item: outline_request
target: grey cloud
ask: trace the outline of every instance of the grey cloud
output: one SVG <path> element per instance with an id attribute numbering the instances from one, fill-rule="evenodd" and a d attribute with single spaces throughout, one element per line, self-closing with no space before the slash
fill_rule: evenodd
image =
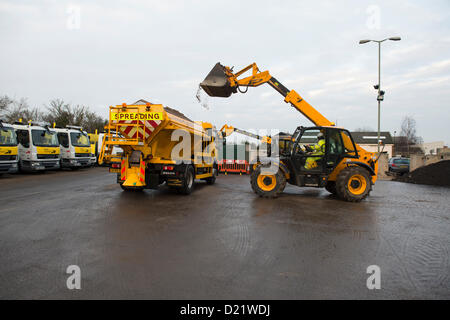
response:
<path id="1" fill-rule="evenodd" d="M 210 110 L 203 109 L 195 99 L 198 84 L 217 61 L 239 68 L 256 61 L 263 70 L 268 70 L 288 87 L 295 90 L 332 121 L 351 129 L 362 126 L 376 127 L 376 93 L 371 86 L 377 82 L 377 50 L 375 44 L 358 45 L 358 39 L 400 35 L 403 41 L 383 43 L 382 84 L 386 91 L 386 99 L 383 103 L 382 126 L 384 130 L 399 131 L 401 117 L 407 114 L 416 116 L 419 132 L 426 141 L 444 140 L 449 144 L 448 109 L 450 99 L 448 58 L 450 54 L 450 22 L 448 1 L 328 1 L 315 2 L 307 1 L 133 1 L 0 1 L 0 37 L 2 44 L 0 55 L 0 93 L 18 97 L 27 97 L 33 106 L 41 106 L 52 98 L 62 98 L 68 101 L 92 106 L 98 112 L 106 116 L 108 106 L 142 98 L 178 108 L 192 118 L 209 121 L 219 126 L 226 122 L 241 128 L 276 128 L 292 131 L 297 125 L 307 125 L 308 121 L 300 114 L 283 102 L 282 98 L 269 87 L 251 88 L 247 94 L 234 96 L 229 99 L 210 98 Z M 69 6 L 80 6 L 80 29 L 70 31 L 66 26 Z M 367 28 L 367 8 L 373 5 L 380 9 L 380 29 Z"/>

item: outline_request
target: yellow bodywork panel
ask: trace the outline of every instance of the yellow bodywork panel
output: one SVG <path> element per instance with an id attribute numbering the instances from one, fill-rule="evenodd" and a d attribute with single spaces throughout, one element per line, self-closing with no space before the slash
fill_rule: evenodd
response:
<path id="1" fill-rule="evenodd" d="M 0 146 L 0 155 L 17 155 L 18 153 L 18 147 L 16 146 L 6 146 L 4 147 Z"/>
<path id="2" fill-rule="evenodd" d="M 88 136 L 89 136 L 90 144 L 90 152 L 95 155 L 96 155 L 96 145 L 99 139 L 99 137 L 98 133 L 89 133 Z"/>
<path id="3" fill-rule="evenodd" d="M 58 147 L 36 147 L 37 151 L 37 154 L 59 154 L 60 152 L 60 148 Z"/>
<path id="4" fill-rule="evenodd" d="M 91 153 L 91 147 L 74 147 L 75 149 L 75 153 Z"/>
<path id="5" fill-rule="evenodd" d="M 197 179 L 201 179 L 211 177 L 212 174 L 210 173 L 207 173 L 203 174 L 198 174 L 194 177 Z"/>
<path id="6" fill-rule="evenodd" d="M 127 174 L 126 179 L 123 184 L 125 186 L 129 186 L 140 187 L 145 186 L 145 182 L 142 182 L 139 177 L 140 172 L 140 168 L 138 167 L 132 167 L 127 169 Z"/>

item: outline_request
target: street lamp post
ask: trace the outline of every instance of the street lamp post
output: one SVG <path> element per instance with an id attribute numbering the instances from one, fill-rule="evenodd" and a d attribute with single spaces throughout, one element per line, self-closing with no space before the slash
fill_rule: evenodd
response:
<path id="1" fill-rule="evenodd" d="M 364 44 L 370 42 L 374 42 L 378 43 L 378 84 L 373 87 L 377 90 L 378 90 L 378 94 L 377 98 L 378 104 L 378 126 L 377 147 L 378 153 L 380 153 L 380 104 L 381 102 L 384 98 L 384 93 L 385 93 L 381 88 L 381 43 L 387 40 L 395 41 L 399 41 L 402 39 L 399 37 L 391 37 L 381 40 L 361 40 L 360 39 L 359 44 Z"/>
<path id="2" fill-rule="evenodd" d="M 397 153 L 396 146 L 397 148 L 396 143 L 396 129 L 394 132 L 394 151 L 392 156 Z"/>

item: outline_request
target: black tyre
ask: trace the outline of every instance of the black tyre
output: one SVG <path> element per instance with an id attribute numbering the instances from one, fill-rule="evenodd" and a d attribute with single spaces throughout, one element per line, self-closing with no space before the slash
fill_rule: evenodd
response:
<path id="1" fill-rule="evenodd" d="M 286 185 L 286 179 L 284 174 L 279 168 L 275 174 L 268 174 L 263 171 L 268 169 L 259 166 L 251 173 L 251 187 L 255 193 L 262 197 L 269 198 L 275 198 L 279 196 L 283 192 Z"/>
<path id="2" fill-rule="evenodd" d="M 195 178 L 194 169 L 190 166 L 189 166 L 186 171 L 182 186 L 179 190 L 182 194 L 188 195 L 193 191 L 195 182 Z"/>
<path id="3" fill-rule="evenodd" d="M 213 167 L 212 172 L 213 173 L 212 177 L 206 178 L 205 180 L 208 185 L 213 185 L 215 183 L 217 175 L 217 168 L 215 167 Z"/>
<path id="4" fill-rule="evenodd" d="M 342 199 L 346 201 L 353 202 L 358 202 L 362 200 L 368 196 L 371 190 L 372 186 L 369 171 L 361 167 L 357 166 L 351 166 L 342 170 L 339 174 L 336 181 L 336 187 L 337 195 Z"/>
<path id="5" fill-rule="evenodd" d="M 326 190 L 332 194 L 336 195 L 337 194 L 336 187 L 336 182 L 334 181 L 328 181 L 325 187 Z"/>

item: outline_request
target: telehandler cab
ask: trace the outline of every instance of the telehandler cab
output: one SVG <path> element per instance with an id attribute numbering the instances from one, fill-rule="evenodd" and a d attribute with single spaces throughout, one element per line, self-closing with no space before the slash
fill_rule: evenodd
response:
<path id="1" fill-rule="evenodd" d="M 290 104 L 314 123 L 315 127 L 297 127 L 288 146 L 280 151 L 279 157 L 263 159 L 258 162 L 251 175 L 251 185 L 254 192 L 263 197 L 273 198 L 282 193 L 287 182 L 293 185 L 313 187 L 324 187 L 331 193 L 346 201 L 357 202 L 368 196 L 377 178 L 378 164 L 378 159 L 375 153 L 366 151 L 354 142 L 349 131 L 345 129 L 336 127 L 327 119 L 301 97 L 297 92 L 288 89 L 266 71 L 261 72 L 254 63 L 235 73 L 232 68 L 217 63 L 200 85 L 203 90 L 211 97 L 228 97 L 237 92 L 245 93 L 248 87 L 256 87 L 267 83 L 284 97 L 284 101 Z M 249 70 L 253 71 L 251 75 L 237 79 Z M 313 148 L 310 143 L 318 143 Z M 247 87 L 244 92 L 240 87 Z M 320 144 L 318 138 L 324 139 Z"/>

